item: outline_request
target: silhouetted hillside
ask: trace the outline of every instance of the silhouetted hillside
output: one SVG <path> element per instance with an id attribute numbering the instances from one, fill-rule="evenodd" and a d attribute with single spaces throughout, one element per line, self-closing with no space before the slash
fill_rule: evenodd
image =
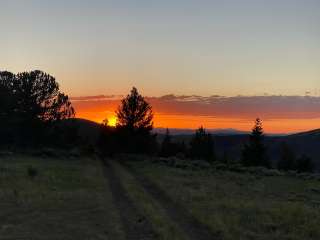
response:
<path id="1" fill-rule="evenodd" d="M 316 129 L 314 130 L 309 131 L 293 134 L 289 136 L 294 137 L 301 137 L 306 136 L 311 137 L 309 136 L 318 137 L 320 136 L 320 129 Z"/>
<path id="2" fill-rule="evenodd" d="M 320 129 L 284 136 L 266 136 L 265 140 L 270 158 L 274 164 L 278 161 L 279 157 L 280 146 L 284 142 L 289 145 L 297 156 L 304 154 L 312 158 L 316 164 L 319 171 L 320 169 Z M 230 131 L 231 134 L 227 134 L 228 131 L 222 131 L 222 133 L 216 130 L 216 134 L 213 134 L 215 143 L 215 148 L 217 155 L 221 157 L 225 154 L 230 158 L 238 161 L 241 155 L 241 150 L 243 146 L 248 140 L 248 134 L 242 134 L 240 132 Z M 99 136 L 100 124 L 95 122 L 83 119 L 70 119 L 63 122 L 75 125 L 78 129 L 79 137 L 90 143 L 95 144 Z M 172 132 L 172 141 L 177 142 L 184 142 L 188 145 L 193 135 L 193 131 L 184 129 L 175 131 L 170 129 Z M 158 134 L 157 139 L 159 143 L 163 140 L 163 136 L 161 129 L 155 129 Z"/>
<path id="3" fill-rule="evenodd" d="M 92 144 L 95 144 L 99 136 L 100 126 L 101 125 L 97 123 L 89 120 L 77 118 L 72 118 L 74 119 L 70 119 L 64 120 L 62 124 L 64 124 L 67 126 L 71 124 L 72 125 L 78 130 L 78 133 L 79 137 L 88 142 Z"/>
<path id="4" fill-rule="evenodd" d="M 312 158 L 316 165 L 318 170 L 320 170 L 320 130 L 314 130 L 306 132 L 300 133 L 284 136 L 266 136 L 265 140 L 268 150 L 268 154 L 273 164 L 275 164 L 279 159 L 280 153 L 280 147 L 283 142 L 287 143 L 297 157 L 304 154 Z M 214 135 L 215 147 L 216 152 L 219 158 L 226 154 L 230 159 L 239 160 L 241 155 L 241 151 L 244 145 L 249 139 L 249 134 L 239 134 L 237 135 Z M 172 140 L 175 142 L 184 142 L 188 144 L 192 138 L 192 134 L 187 135 L 172 135 Z M 160 142 L 163 137 L 163 135 L 159 134 L 158 139 Z"/>
<path id="5" fill-rule="evenodd" d="M 224 129 L 206 129 L 207 132 L 211 134 L 218 135 L 235 135 L 248 134 L 251 132 L 247 131 L 243 131 L 231 128 L 226 128 Z M 188 129 L 170 128 L 170 134 L 173 135 L 191 135 L 193 134 L 195 130 L 193 129 Z M 166 128 L 156 128 L 152 131 L 154 132 L 161 135 L 166 133 Z"/>

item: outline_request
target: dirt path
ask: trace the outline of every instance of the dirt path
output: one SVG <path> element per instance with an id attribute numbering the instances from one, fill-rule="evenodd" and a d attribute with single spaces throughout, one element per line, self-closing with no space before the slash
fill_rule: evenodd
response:
<path id="1" fill-rule="evenodd" d="M 136 207 L 127 194 L 125 190 L 121 184 L 120 179 L 116 175 L 113 168 L 111 164 L 108 163 L 108 160 L 104 160 L 103 162 L 105 166 L 105 176 L 107 177 L 113 197 L 114 203 L 117 207 L 119 211 L 124 230 L 125 231 L 126 239 L 131 240 L 149 240 L 158 239 L 157 235 L 148 221 L 145 216 L 144 216 L 138 211 Z"/>
<path id="2" fill-rule="evenodd" d="M 177 223 L 180 228 L 191 238 L 189 239 L 198 240 L 213 240 L 220 239 L 220 237 L 213 233 L 211 231 L 207 226 L 201 223 L 194 217 L 184 207 L 177 203 L 172 200 L 165 192 L 154 183 L 131 167 L 127 164 L 121 162 L 121 165 L 133 175 L 137 181 L 152 197 L 158 201 L 165 210 L 170 218 Z"/>

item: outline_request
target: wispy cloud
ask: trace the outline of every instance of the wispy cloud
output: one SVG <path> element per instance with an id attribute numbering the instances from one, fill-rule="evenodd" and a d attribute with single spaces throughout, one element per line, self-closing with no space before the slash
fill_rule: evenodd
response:
<path id="1" fill-rule="evenodd" d="M 96 95 L 94 96 L 85 96 L 71 97 L 70 99 L 75 102 L 80 101 L 98 101 L 107 100 L 118 99 L 122 96 L 120 95 Z"/>
<path id="2" fill-rule="evenodd" d="M 254 119 L 257 117 L 263 118 L 265 130 L 270 133 L 285 133 L 303 131 L 320 127 L 320 97 L 298 96 L 237 96 L 233 97 L 213 96 L 207 97 L 191 95 L 192 96 L 183 96 L 167 95 L 160 97 L 146 97 L 147 101 L 152 104 L 155 114 L 155 126 L 160 127 L 183 128 L 196 128 L 202 125 L 208 128 L 235 128 L 243 130 L 250 130 Z M 120 102 L 122 96 L 106 95 L 93 96 L 75 97 L 71 98 L 77 113 L 77 117 L 89 119 L 101 123 L 103 119 L 112 117 Z"/>
<path id="3" fill-rule="evenodd" d="M 320 97 L 298 96 L 237 96 L 233 97 L 213 96 L 209 97 L 193 96 L 180 96 L 168 95 L 160 98 L 150 98 L 150 101 L 156 110 L 162 113 L 173 114 L 181 114 L 207 116 L 218 117 L 226 117 L 249 118 L 259 117 L 267 119 L 296 118 L 320 118 Z"/>
<path id="4" fill-rule="evenodd" d="M 145 97 L 152 105 L 156 113 L 170 115 L 188 115 L 230 118 L 251 118 L 260 117 L 266 119 L 297 119 L 320 118 L 320 97 L 300 96 L 239 96 L 231 97 L 215 96 L 205 97 L 192 95 L 188 96 L 165 95 L 161 97 Z M 107 110 L 111 108 L 115 109 L 119 103 L 121 96 L 109 95 L 99 95 L 97 96 L 75 97 L 71 98 L 76 108 L 81 111 L 83 108 L 95 110 Z"/>

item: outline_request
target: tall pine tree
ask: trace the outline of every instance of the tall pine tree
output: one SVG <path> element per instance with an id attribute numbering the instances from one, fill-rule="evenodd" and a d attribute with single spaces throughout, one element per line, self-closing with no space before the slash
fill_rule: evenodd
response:
<path id="1" fill-rule="evenodd" d="M 116 112 L 117 119 L 116 130 L 117 128 L 118 147 L 120 152 L 135 153 L 155 153 L 157 148 L 156 135 L 151 132 L 153 128 L 153 114 L 152 107 L 138 91 L 134 86 L 130 93 L 122 101 Z"/>
<path id="2" fill-rule="evenodd" d="M 247 166 L 259 166 L 270 167 L 270 163 L 266 152 L 266 147 L 264 144 L 264 133 L 262 125 L 262 122 L 260 118 L 257 118 L 251 134 L 249 138 L 249 143 L 247 143 L 244 147 L 242 151 L 242 156 L 241 160 L 244 165 Z"/>
<path id="3" fill-rule="evenodd" d="M 190 148 L 191 146 L 190 153 L 192 158 L 197 158 L 204 159 L 208 161 L 214 161 L 215 159 L 214 142 L 212 137 L 211 134 L 207 133 L 205 129 L 201 126 L 200 128 L 196 130 L 195 134 L 192 139 L 190 143 Z"/>

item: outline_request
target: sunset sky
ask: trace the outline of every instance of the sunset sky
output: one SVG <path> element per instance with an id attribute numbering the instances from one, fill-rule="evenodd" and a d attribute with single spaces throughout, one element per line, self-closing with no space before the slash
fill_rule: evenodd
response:
<path id="1" fill-rule="evenodd" d="M 154 105 L 155 114 L 155 127 L 195 128 L 201 124 L 208 128 L 235 128 L 243 130 L 250 130 L 254 118 L 259 116 L 264 119 L 265 128 L 269 132 L 294 132 L 320 127 L 320 0 L 164 0 L 160 1 L 146 0 L 54 0 L 1 0 L 0 11 L 0 69 L 16 72 L 40 69 L 56 77 L 63 91 L 71 97 L 79 117 L 83 117 L 99 122 L 106 117 L 112 117 L 120 97 L 128 93 L 133 85 Z"/>

